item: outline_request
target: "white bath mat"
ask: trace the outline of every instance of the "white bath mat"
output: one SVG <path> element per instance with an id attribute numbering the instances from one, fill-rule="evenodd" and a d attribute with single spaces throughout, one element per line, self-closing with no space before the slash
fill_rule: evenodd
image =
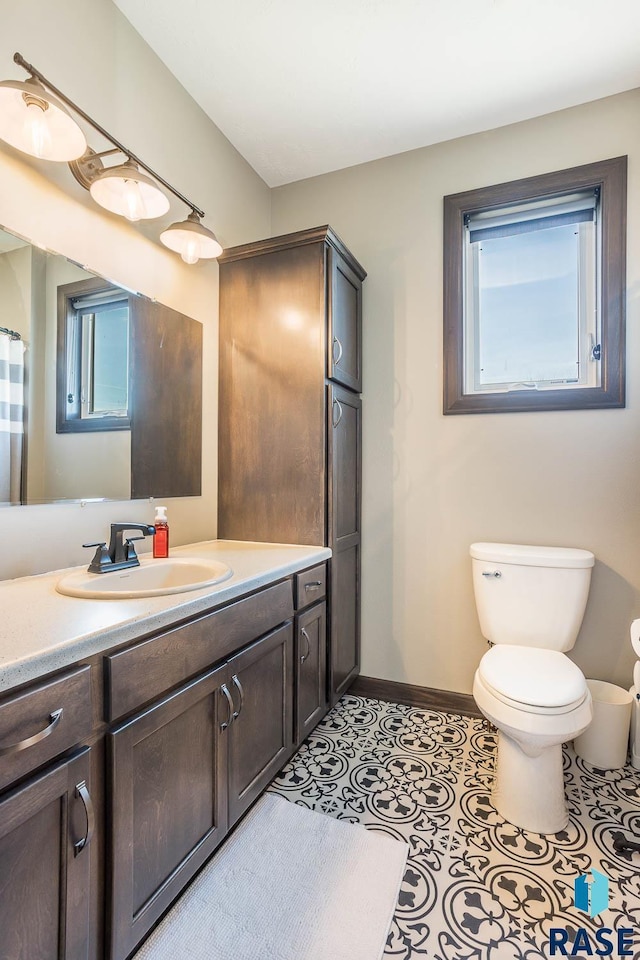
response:
<path id="1" fill-rule="evenodd" d="M 387 836 L 309 810 L 272 794 L 265 794 L 140 949 L 133 960 L 379 960 L 382 956 L 403 876 L 408 846 Z"/>

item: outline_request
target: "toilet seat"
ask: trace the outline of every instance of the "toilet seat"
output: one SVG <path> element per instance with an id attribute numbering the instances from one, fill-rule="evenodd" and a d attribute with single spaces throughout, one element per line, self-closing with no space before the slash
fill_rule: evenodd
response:
<path id="1" fill-rule="evenodd" d="M 486 653 L 480 661 L 478 672 L 484 686 L 499 700 L 509 706 L 531 713 L 550 715 L 568 713 L 582 704 L 588 695 L 588 690 L 584 676 L 578 667 L 563 654 L 557 651 L 538 648 L 507 645 L 497 645 Z"/>

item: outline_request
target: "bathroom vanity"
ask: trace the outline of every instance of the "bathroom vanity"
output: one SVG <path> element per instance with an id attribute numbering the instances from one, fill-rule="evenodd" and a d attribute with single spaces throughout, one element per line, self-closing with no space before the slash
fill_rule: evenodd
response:
<path id="1" fill-rule="evenodd" d="M 123 960 L 127 957 L 328 709 L 326 613 L 328 549 L 218 541 L 181 548 L 173 553 L 223 558 L 235 574 L 216 587 L 165 597 L 117 601 L 81 600 L 62 596 L 54 589 L 60 573 L 17 580 L 0 587 L 3 621 L 0 661 L 0 956 L 4 960 L 103 960 Z"/>

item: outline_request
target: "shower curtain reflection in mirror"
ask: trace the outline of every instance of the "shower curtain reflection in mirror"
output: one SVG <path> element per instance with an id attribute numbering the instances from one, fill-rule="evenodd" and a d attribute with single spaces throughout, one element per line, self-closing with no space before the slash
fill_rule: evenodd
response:
<path id="1" fill-rule="evenodd" d="M 0 331 L 0 504 L 20 504 L 22 500 L 22 470 L 24 435 L 24 367 L 25 345 L 23 341 L 9 334 Z"/>

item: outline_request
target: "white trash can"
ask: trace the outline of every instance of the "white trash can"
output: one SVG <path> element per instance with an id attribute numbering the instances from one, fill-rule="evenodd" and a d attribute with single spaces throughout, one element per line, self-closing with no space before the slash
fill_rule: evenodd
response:
<path id="1" fill-rule="evenodd" d="M 640 697 L 636 691 L 635 684 L 628 690 L 632 698 L 630 745 L 630 761 L 632 766 L 636 769 L 640 769 Z"/>
<path id="2" fill-rule="evenodd" d="M 593 719 L 586 731 L 574 740 L 574 748 L 577 755 L 599 769 L 614 769 L 626 765 L 633 697 L 629 691 L 608 682 L 596 680 L 587 680 L 593 703 Z"/>

